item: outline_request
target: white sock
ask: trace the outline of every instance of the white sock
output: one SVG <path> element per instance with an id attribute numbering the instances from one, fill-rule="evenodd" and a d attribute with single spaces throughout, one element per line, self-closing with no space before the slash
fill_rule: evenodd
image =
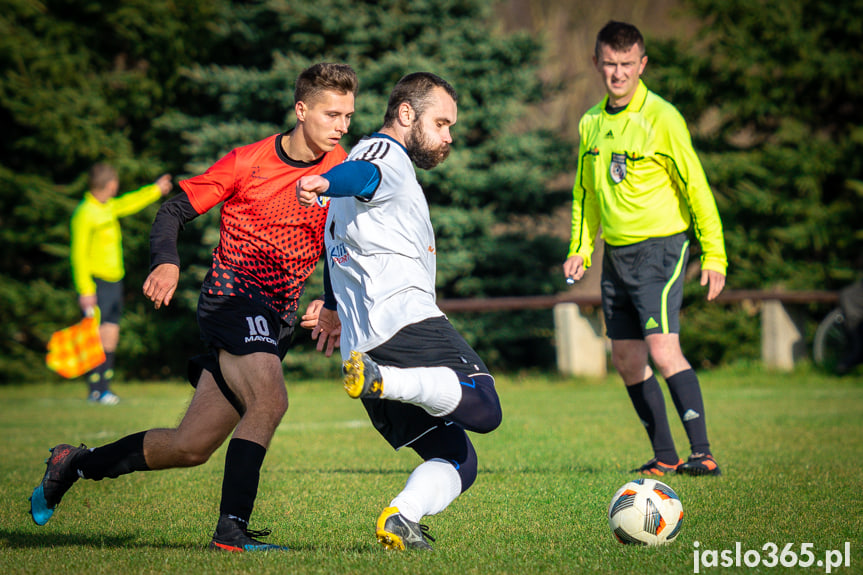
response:
<path id="1" fill-rule="evenodd" d="M 382 398 L 400 401 L 421 407 L 431 415 L 437 417 L 442 417 L 454 411 L 461 401 L 462 393 L 461 385 L 454 371 L 445 367 L 398 368 L 390 366 L 380 366 L 380 371 L 383 381 L 383 387 Z"/>
<path id="2" fill-rule="evenodd" d="M 417 523 L 426 515 L 434 515 L 444 510 L 461 492 L 461 479 L 455 467 L 450 463 L 442 459 L 431 459 L 418 466 L 410 475 L 403 490 L 391 501 L 390 506 L 398 508 L 403 517 Z"/>

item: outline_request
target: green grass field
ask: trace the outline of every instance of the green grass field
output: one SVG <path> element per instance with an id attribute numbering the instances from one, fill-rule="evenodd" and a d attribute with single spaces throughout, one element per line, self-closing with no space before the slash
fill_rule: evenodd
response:
<path id="1" fill-rule="evenodd" d="M 802 544 L 811 543 L 815 563 L 799 572 L 824 573 L 826 552 L 850 544 L 850 567 L 833 567 L 833 573 L 863 573 L 863 468 L 863 382 L 802 372 L 791 375 L 741 368 L 701 373 L 712 443 L 725 474 L 719 478 L 670 477 L 667 481 L 681 497 L 686 514 L 679 540 L 660 548 L 625 547 L 612 540 L 605 514 L 612 493 L 632 476 L 626 471 L 649 458 L 648 442 L 620 382 L 612 375 L 605 381 L 575 381 L 541 376 L 499 377 L 498 386 L 504 409 L 504 425 L 488 436 L 474 436 L 481 471 L 475 485 L 442 514 L 425 519 L 437 541 L 433 554 L 385 552 L 375 541 L 372 528 L 377 514 L 399 490 L 418 460 L 412 451 L 393 452 L 371 427 L 360 404 L 347 398 L 337 381 L 289 383 L 290 407 L 266 459 L 252 528 L 272 527 L 271 541 L 292 547 L 291 552 L 235 555 L 205 552 L 217 515 L 224 448 L 201 468 L 133 474 L 102 482 L 78 481 L 45 527 L 37 527 L 28 515 L 28 496 L 41 477 L 48 448 L 63 441 L 98 446 L 147 427 L 173 426 L 184 410 L 192 389 L 180 384 L 120 384 L 115 387 L 124 401 L 117 407 L 93 406 L 82 400 L 84 384 L 0 388 L 0 428 L 3 434 L 0 483 L 0 573 L 369 573 L 693 573 L 695 551 L 757 550 L 770 562 L 762 546 L 771 542 L 799 553 Z M 782 568 L 711 568 L 709 554 L 700 572 L 788 572 Z M 672 426 L 682 457 L 689 454 L 684 432 L 669 401 Z"/>

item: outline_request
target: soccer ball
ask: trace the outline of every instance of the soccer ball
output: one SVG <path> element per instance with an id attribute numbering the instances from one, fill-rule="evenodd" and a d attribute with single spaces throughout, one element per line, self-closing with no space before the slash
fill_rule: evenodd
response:
<path id="1" fill-rule="evenodd" d="M 653 479 L 642 478 L 626 482 L 613 496 L 608 509 L 608 519 L 610 528 L 614 536 L 620 543 L 652 546 L 665 544 L 672 541 L 678 536 L 683 520 L 683 506 L 677 494 L 668 485 Z"/>

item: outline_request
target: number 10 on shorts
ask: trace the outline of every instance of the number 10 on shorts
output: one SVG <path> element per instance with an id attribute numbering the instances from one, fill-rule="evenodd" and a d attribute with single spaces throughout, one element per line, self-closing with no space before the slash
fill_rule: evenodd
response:
<path id="1" fill-rule="evenodd" d="M 249 327 L 249 336 L 269 336 L 269 326 L 265 318 L 261 315 L 254 317 L 248 316 L 245 318 Z"/>

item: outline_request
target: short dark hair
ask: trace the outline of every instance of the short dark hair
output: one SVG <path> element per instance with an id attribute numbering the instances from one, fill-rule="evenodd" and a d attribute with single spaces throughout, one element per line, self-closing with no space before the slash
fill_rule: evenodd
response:
<path id="1" fill-rule="evenodd" d="M 112 181 L 118 179 L 118 175 L 117 171 L 112 165 L 105 163 L 97 163 L 92 166 L 89 172 L 88 179 L 88 184 L 91 191 L 96 190 L 100 190 Z"/>
<path id="2" fill-rule="evenodd" d="M 309 102 L 325 91 L 332 91 L 344 94 L 352 93 L 357 94 L 359 83 L 356 73 L 348 64 L 326 63 L 318 63 L 307 68 L 300 73 L 296 81 L 294 95 L 294 103 L 301 101 Z"/>
<path id="3" fill-rule="evenodd" d="M 601 46 L 606 45 L 616 52 L 622 52 L 627 51 L 636 43 L 640 48 L 643 56 L 645 52 L 644 38 L 638 29 L 633 25 L 626 23 L 611 20 L 601 29 L 597 35 L 595 47 L 595 54 L 597 58 L 600 56 Z"/>
<path id="4" fill-rule="evenodd" d="M 385 126 L 391 125 L 397 117 L 399 105 L 406 102 L 414 109 L 417 118 L 421 117 L 431 102 L 431 92 L 436 88 L 442 88 L 456 102 L 458 98 L 455 89 L 444 79 L 432 73 L 426 72 L 417 72 L 406 75 L 400 79 L 391 92 L 388 102 L 383 124 Z"/>

